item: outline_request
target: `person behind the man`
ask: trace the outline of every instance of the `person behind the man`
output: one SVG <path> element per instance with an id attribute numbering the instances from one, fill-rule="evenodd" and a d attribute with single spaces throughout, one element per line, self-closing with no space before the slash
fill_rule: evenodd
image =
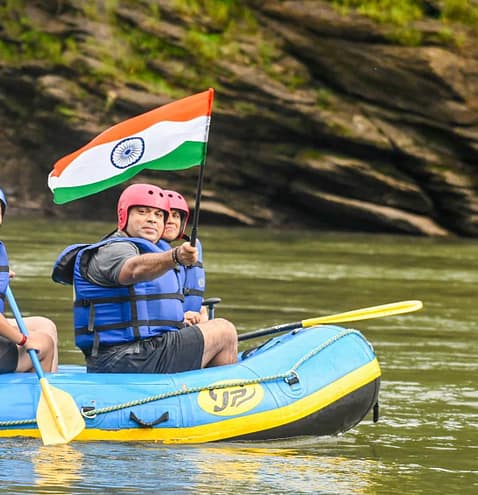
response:
<path id="1" fill-rule="evenodd" d="M 198 250 L 198 261 L 193 265 L 179 267 L 179 273 L 182 291 L 184 298 L 183 306 L 185 313 L 185 320 L 190 324 L 208 321 L 208 312 L 206 307 L 202 305 L 204 297 L 206 277 L 203 265 L 202 246 L 198 238 L 195 243 Z M 180 193 L 170 190 L 164 190 L 169 200 L 170 212 L 167 218 L 161 242 L 165 243 L 165 249 L 171 249 L 170 243 L 179 239 L 189 240 L 185 233 L 186 226 L 189 218 L 190 212 L 189 207 L 185 199 Z"/>
<path id="2" fill-rule="evenodd" d="M 161 188 L 148 184 L 134 184 L 124 190 L 118 201 L 118 230 L 98 243 L 83 248 L 76 254 L 73 276 L 75 295 L 74 313 L 75 341 L 85 354 L 88 372 L 171 373 L 237 362 L 237 333 L 233 324 L 221 318 L 194 325 L 184 326 L 183 298 L 178 279 L 177 265 L 192 265 L 197 262 L 197 249 L 187 242 L 164 252 L 159 243 L 169 211 L 168 198 Z"/>
<path id="3" fill-rule="evenodd" d="M 37 351 L 39 360 L 44 371 L 48 372 L 57 371 L 58 360 L 57 341 L 57 332 L 55 324 L 50 319 L 40 316 L 25 317 L 24 322 L 29 335 L 23 335 L 18 328 L 16 320 L 4 317 L 5 307 L 4 303 L 7 289 L 11 278 L 14 278 L 15 274 L 9 267 L 8 255 L 4 243 L 0 240 L 0 373 L 16 372 L 33 372 L 33 365 L 28 352 L 31 348 Z M 0 226 L 3 222 L 7 206 L 7 202 L 4 192 L 0 188 Z"/>

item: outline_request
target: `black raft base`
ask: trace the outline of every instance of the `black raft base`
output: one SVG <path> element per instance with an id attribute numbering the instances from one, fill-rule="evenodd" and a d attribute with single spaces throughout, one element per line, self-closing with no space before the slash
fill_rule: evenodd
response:
<path id="1" fill-rule="evenodd" d="M 352 428 L 360 422 L 372 409 L 377 404 L 380 385 L 380 377 L 349 394 L 326 407 L 314 413 L 295 422 L 249 434 L 235 437 L 229 440 L 240 440 L 255 441 L 277 439 L 284 439 L 292 437 L 305 436 L 330 436 L 342 433 Z"/>

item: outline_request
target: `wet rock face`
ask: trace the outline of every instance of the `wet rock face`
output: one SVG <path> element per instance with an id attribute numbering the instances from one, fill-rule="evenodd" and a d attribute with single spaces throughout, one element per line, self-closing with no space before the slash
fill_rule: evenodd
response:
<path id="1" fill-rule="evenodd" d="M 2 184 L 10 194 L 13 207 L 37 208 L 54 215 L 114 214 L 111 207 L 119 194 L 121 187 L 68 205 L 54 206 L 45 180 L 56 159 L 77 149 L 112 124 L 182 96 L 204 90 L 204 81 L 188 79 L 190 71 L 202 72 L 216 89 L 200 218 L 201 222 L 232 225 L 310 227 L 437 236 L 451 234 L 478 237 L 478 56 L 472 42 L 458 50 L 435 42 L 440 26 L 431 20 L 421 23 L 424 41 L 420 46 L 401 46 L 388 40 L 385 28 L 361 16 L 340 14 L 326 1 L 245 1 L 257 20 L 256 28 L 237 35 L 235 56 L 219 55 L 202 68 L 192 52 L 186 65 L 184 58 L 159 55 L 148 61 L 148 69 L 177 90 L 179 97 L 126 78 L 94 79 L 105 59 L 105 49 L 119 33 L 108 24 L 112 17 L 99 15 L 87 20 L 75 0 L 59 2 L 32 2 L 28 12 L 38 29 L 76 42 L 69 63 L 45 63 L 40 60 L 0 62 L 0 145 L 4 155 L 0 168 Z M 159 4 L 160 17 L 154 23 L 147 9 L 150 2 L 139 2 L 133 10 L 128 3 L 119 1 L 113 17 L 131 30 L 152 35 L 184 55 L 190 48 L 186 41 L 191 31 L 191 17 L 179 15 L 171 1 L 163 0 Z M 145 174 L 140 179 L 154 180 L 161 186 L 179 189 L 193 201 L 198 171 Z M 272 62 L 266 66 L 250 63 L 262 47 L 262 39 L 274 47 Z M 0 42 L 16 43 L 5 31 L 0 31 Z M 213 31 L 206 18 L 201 28 L 206 32 Z"/>

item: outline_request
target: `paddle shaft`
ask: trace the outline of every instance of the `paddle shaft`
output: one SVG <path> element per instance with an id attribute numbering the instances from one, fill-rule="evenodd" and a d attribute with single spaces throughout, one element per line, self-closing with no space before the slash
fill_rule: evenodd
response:
<path id="1" fill-rule="evenodd" d="M 250 339 L 278 333 L 282 332 L 291 331 L 298 328 L 302 328 L 302 320 L 297 322 L 277 325 L 272 327 L 257 330 L 242 334 L 238 335 L 238 341 L 241 341 Z"/>
<path id="2" fill-rule="evenodd" d="M 390 316 L 419 310 L 423 307 L 423 303 L 418 300 L 412 300 L 408 301 L 404 301 L 360 309 L 332 315 L 307 319 L 297 322 L 278 325 L 268 328 L 258 330 L 239 335 L 238 340 L 241 341 L 264 336 L 293 330 L 299 328 L 306 328 L 322 324 L 333 323 L 337 323 Z"/>
<path id="3" fill-rule="evenodd" d="M 32 362 L 35 371 L 39 379 L 42 391 L 60 432 L 63 437 L 67 438 L 67 432 L 65 424 L 50 389 L 48 381 L 47 381 L 36 352 L 34 349 L 29 349 L 28 352 Z M 20 331 L 23 335 L 28 336 L 28 332 L 10 286 L 8 286 L 6 292 L 7 301 L 13 313 Z"/>
<path id="4" fill-rule="evenodd" d="M 12 292 L 9 286 L 7 288 L 6 295 L 8 303 L 12 311 L 20 331 L 23 335 L 28 336 L 28 332 L 15 299 Z M 37 355 L 36 351 L 32 349 L 29 349 L 28 352 L 34 367 L 36 373 L 39 379 L 44 378 L 44 373 Z"/>

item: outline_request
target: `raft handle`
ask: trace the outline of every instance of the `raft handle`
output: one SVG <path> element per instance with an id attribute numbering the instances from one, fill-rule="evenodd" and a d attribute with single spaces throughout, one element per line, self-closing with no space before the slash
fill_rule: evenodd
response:
<path id="1" fill-rule="evenodd" d="M 169 412 L 166 411 L 166 412 L 162 414 L 159 418 L 151 422 L 147 422 L 137 417 L 133 411 L 131 411 L 130 414 L 130 419 L 137 423 L 140 427 L 145 428 L 152 428 L 152 427 L 161 423 L 169 420 Z"/>

